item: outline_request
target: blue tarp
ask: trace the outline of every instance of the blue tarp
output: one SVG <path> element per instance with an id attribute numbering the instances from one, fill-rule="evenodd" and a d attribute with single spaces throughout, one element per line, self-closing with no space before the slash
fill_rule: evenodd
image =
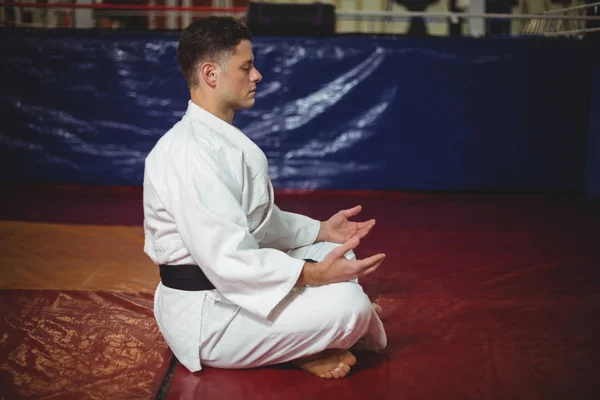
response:
<path id="1" fill-rule="evenodd" d="M 582 41 L 526 39 L 493 39 L 342 36 L 329 38 L 258 37 L 254 41 L 255 64 L 262 74 L 254 108 L 237 113 L 233 122 L 264 150 L 269 160 L 272 180 L 276 188 L 585 192 L 592 96 L 598 101 L 600 90 L 593 86 L 595 44 Z M 0 182 L 141 185 L 145 158 L 154 144 L 185 112 L 189 95 L 176 61 L 177 35 L 171 33 L 74 31 L 17 31 L 4 31 L 0 39 L 3 55 L 0 78 L 1 157 L 4 167 L 0 173 Z"/>
<path id="2" fill-rule="evenodd" d="M 594 95 L 591 102 L 590 109 L 590 133 L 588 155 L 586 190 L 586 194 L 600 195 L 600 65 L 595 74 L 593 90 Z"/>

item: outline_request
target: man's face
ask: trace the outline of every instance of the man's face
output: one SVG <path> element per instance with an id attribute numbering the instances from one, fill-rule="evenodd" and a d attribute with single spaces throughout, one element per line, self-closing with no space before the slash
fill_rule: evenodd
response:
<path id="1" fill-rule="evenodd" d="M 255 102 L 255 92 L 257 83 L 263 78 L 258 70 L 253 66 L 254 58 L 250 41 L 244 39 L 236 48 L 236 52 L 225 62 L 224 69 L 221 69 L 220 78 L 217 87 L 220 98 L 227 106 L 234 110 L 245 109 L 252 107 Z"/>

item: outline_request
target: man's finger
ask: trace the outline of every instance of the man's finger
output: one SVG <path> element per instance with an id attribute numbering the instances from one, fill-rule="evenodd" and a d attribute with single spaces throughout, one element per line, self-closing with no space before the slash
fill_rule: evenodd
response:
<path id="1" fill-rule="evenodd" d="M 334 259 L 340 258 L 344 256 L 347 252 L 356 248 L 360 242 L 359 238 L 355 236 L 354 236 L 350 238 L 350 239 L 340 246 L 337 247 L 333 250 L 330 253 Z"/>
<path id="2" fill-rule="evenodd" d="M 368 226 L 369 226 L 369 229 L 373 227 L 374 225 L 375 227 L 376 221 L 375 219 L 370 219 L 372 220 L 369 220 L 363 223 Z"/>
<path id="3" fill-rule="evenodd" d="M 368 275 L 378 269 L 379 267 L 383 262 L 385 258 L 385 255 L 382 256 L 384 257 L 380 257 L 380 259 L 373 264 L 366 268 L 362 270 L 363 271 L 359 274 L 362 276 Z"/>
<path id="4" fill-rule="evenodd" d="M 360 273 L 360 276 L 365 276 L 370 274 L 377 270 L 381 264 L 382 264 L 383 260 L 377 263 L 373 266 L 365 270 Z"/>
<path id="5" fill-rule="evenodd" d="M 340 211 L 340 212 L 344 217 L 349 218 L 354 216 L 360 213 L 362 209 L 362 205 L 358 205 L 350 209 Z"/>
<path id="6" fill-rule="evenodd" d="M 359 261 L 359 265 L 358 268 L 360 272 L 361 272 L 372 267 L 377 264 L 381 264 L 385 258 L 387 256 L 383 253 L 381 253 L 364 259 Z"/>
<path id="7" fill-rule="evenodd" d="M 362 239 L 363 237 L 367 235 L 374 226 L 375 224 L 375 220 L 373 219 L 366 222 L 360 223 L 358 225 L 358 229 L 357 236 Z"/>

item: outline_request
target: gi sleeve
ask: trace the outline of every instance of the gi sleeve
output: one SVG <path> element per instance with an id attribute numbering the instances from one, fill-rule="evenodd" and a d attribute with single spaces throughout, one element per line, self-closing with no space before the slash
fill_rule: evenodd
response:
<path id="1" fill-rule="evenodd" d="M 311 218 L 303 215 L 280 210 L 278 206 L 274 205 L 270 222 L 263 239 L 259 244 L 264 247 L 270 247 L 285 251 L 314 243 L 318 235 L 320 228 L 320 221 Z"/>
<path id="2" fill-rule="evenodd" d="M 304 261 L 292 258 L 282 251 L 270 248 L 260 248 L 256 240 L 250 232 L 246 215 L 239 201 L 232 192 L 229 185 L 235 184 L 235 180 L 228 175 L 230 168 L 225 168 L 207 156 L 202 157 L 188 152 L 183 160 L 177 161 L 180 166 L 168 181 L 169 190 L 173 201 L 172 207 L 177 228 L 184 244 L 194 259 L 222 296 L 229 301 L 263 318 L 267 318 L 280 301 L 286 296 L 295 285 L 303 268 Z"/>

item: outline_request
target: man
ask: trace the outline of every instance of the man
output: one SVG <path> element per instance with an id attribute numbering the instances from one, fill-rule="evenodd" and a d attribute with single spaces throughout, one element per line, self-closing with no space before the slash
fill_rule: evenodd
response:
<path id="1" fill-rule="evenodd" d="M 250 139 L 232 125 L 235 110 L 253 107 L 256 87 L 262 77 L 254 65 L 250 34 L 246 26 L 233 18 L 211 17 L 196 21 L 183 31 L 178 48 L 179 64 L 190 89 L 191 98 L 185 116 L 161 138 L 147 157 L 144 177 L 145 253 L 160 267 L 161 281 L 156 290 L 154 312 L 161 333 L 179 361 L 193 373 L 206 365 L 221 368 L 248 368 L 291 361 L 303 369 L 323 378 L 339 378 L 346 375 L 357 359 L 347 350 L 359 342 L 377 350 L 385 348 L 387 339 L 381 321 L 356 279 L 377 270 L 386 255 L 379 254 L 357 261 L 352 251 L 375 224 L 374 220 L 358 223 L 347 220 L 360 212 L 360 206 L 341 211 L 327 221 L 320 222 L 305 216 L 282 211 L 275 205 L 266 156 Z"/>

